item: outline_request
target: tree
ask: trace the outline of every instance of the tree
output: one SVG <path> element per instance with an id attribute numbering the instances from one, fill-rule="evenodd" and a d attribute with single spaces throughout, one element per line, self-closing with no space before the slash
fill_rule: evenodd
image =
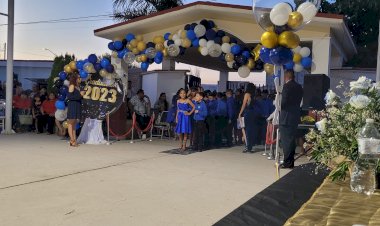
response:
<path id="1" fill-rule="evenodd" d="M 53 92 L 57 93 L 57 91 L 55 87 L 54 86 L 54 78 L 58 77 L 58 74 L 62 71 L 63 71 L 64 66 L 74 60 L 75 60 L 75 56 L 74 55 L 70 55 L 66 53 L 65 56 L 62 55 L 55 57 L 51 72 L 51 73 L 48 79 L 48 84 L 47 91 L 49 92 Z"/>
<path id="2" fill-rule="evenodd" d="M 127 21 L 127 20 L 142 16 L 149 15 L 149 14 L 180 6 L 184 4 L 184 2 L 180 0 L 113 0 L 113 10 L 114 8 L 113 16 L 116 20 L 123 21 Z"/>
<path id="3" fill-rule="evenodd" d="M 342 14 L 344 17 L 353 39 L 357 46 L 358 54 L 348 62 L 347 66 L 362 67 L 376 67 L 376 57 L 378 46 L 379 25 L 380 15 L 380 1 L 376 0 L 334 0 L 336 1 L 328 0 L 322 0 L 321 8 L 320 11 L 326 13 Z"/>

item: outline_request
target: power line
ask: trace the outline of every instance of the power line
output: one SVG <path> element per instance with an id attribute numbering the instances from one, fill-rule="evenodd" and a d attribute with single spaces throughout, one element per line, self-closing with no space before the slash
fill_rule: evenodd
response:
<path id="1" fill-rule="evenodd" d="M 15 25 L 30 25 L 34 24 L 53 23 L 68 23 L 81 22 L 94 21 L 109 20 L 113 20 L 112 18 L 112 14 L 105 14 L 103 15 L 98 15 L 81 17 L 65 18 L 59 19 L 43 20 L 39 21 L 35 21 L 25 22 L 15 23 Z M 0 24 L 0 26 L 5 26 L 9 24 L 7 24 Z M 92 18 L 103 18 L 101 19 L 90 19 Z M 109 18 L 104 18 L 104 17 L 108 17 Z"/>

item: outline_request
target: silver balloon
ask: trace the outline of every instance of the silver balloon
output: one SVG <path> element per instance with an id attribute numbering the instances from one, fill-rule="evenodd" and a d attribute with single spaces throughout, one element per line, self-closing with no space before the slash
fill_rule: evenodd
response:
<path id="1" fill-rule="evenodd" d="M 150 47 L 146 49 L 145 53 L 149 59 L 150 58 L 153 59 L 156 55 L 157 52 L 155 48 L 151 47 Z"/>
<path id="2" fill-rule="evenodd" d="M 220 45 L 218 44 L 215 44 L 211 45 L 209 49 L 208 48 L 209 54 L 212 57 L 218 57 L 222 54 L 222 50 Z"/>
<path id="3" fill-rule="evenodd" d="M 131 52 L 127 52 L 123 57 L 123 61 L 124 59 L 125 63 L 130 64 L 132 64 L 135 60 L 136 57 L 134 56 L 136 55 Z"/>
<path id="4" fill-rule="evenodd" d="M 206 34 L 206 30 L 205 26 L 204 26 L 200 24 L 199 24 L 195 26 L 194 31 L 196 35 L 198 38 L 204 36 Z"/>
<path id="5" fill-rule="evenodd" d="M 178 46 L 174 44 L 173 44 L 169 46 L 168 51 L 169 56 L 174 57 L 178 56 L 180 52 L 180 50 L 179 46 Z"/>
<path id="6" fill-rule="evenodd" d="M 59 121 L 64 121 L 67 117 L 67 111 L 65 110 L 56 110 L 55 114 L 55 118 Z"/>
<path id="7" fill-rule="evenodd" d="M 93 73 L 94 69 L 94 67 L 92 63 L 88 62 L 83 65 L 83 69 L 88 73 Z"/>

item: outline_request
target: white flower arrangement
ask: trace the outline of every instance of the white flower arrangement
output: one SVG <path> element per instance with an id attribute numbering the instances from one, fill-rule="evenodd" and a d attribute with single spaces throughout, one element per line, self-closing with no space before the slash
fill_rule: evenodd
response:
<path id="1" fill-rule="evenodd" d="M 370 102 L 370 98 L 364 95 L 355 95 L 350 98 L 349 103 L 351 106 L 357 109 L 363 109 L 368 106 Z"/>
<path id="2" fill-rule="evenodd" d="M 325 98 L 325 102 L 327 106 L 333 106 L 338 104 L 340 100 L 340 99 L 335 92 L 334 93 L 331 89 L 326 93 Z"/>
<path id="3" fill-rule="evenodd" d="M 315 123 L 317 124 L 315 124 L 318 130 L 322 133 L 324 133 L 326 130 L 327 123 L 327 119 L 325 118 L 317 122 Z"/>
<path id="4" fill-rule="evenodd" d="M 350 89 L 351 91 L 355 91 L 367 89 L 371 87 L 372 85 L 372 81 L 366 77 L 365 76 L 361 76 L 357 81 L 350 82 Z"/>

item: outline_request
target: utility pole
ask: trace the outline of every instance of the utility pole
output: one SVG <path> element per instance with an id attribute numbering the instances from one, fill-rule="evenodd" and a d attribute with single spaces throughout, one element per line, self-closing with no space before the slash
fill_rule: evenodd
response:
<path id="1" fill-rule="evenodd" d="M 377 65 L 376 78 L 376 82 L 380 82 L 380 19 L 379 21 L 379 29 L 378 42 L 378 46 L 377 61 Z"/>
<path id="2" fill-rule="evenodd" d="M 12 109 L 13 87 L 13 58 L 14 36 L 14 0 L 8 0 L 8 14 L 2 13 L 0 13 L 0 15 L 7 16 L 8 18 L 8 23 L 7 46 L 7 52 L 6 50 L 7 56 L 6 79 L 6 97 L 5 130 L 5 134 L 12 134 Z"/>
<path id="3" fill-rule="evenodd" d="M 4 43 L 3 50 L 4 51 L 3 54 L 3 59 L 6 60 L 6 43 Z"/>

